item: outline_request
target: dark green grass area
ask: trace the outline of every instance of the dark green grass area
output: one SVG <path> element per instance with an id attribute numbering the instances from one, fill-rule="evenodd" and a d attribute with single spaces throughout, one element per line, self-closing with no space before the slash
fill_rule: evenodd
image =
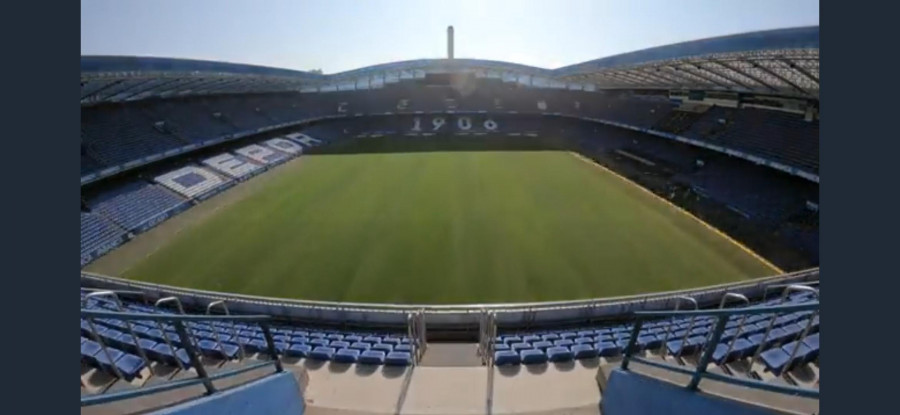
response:
<path id="1" fill-rule="evenodd" d="M 768 275 L 775 272 L 727 240 L 637 188 L 565 151 L 461 151 L 303 156 L 293 173 L 282 173 L 252 197 L 225 208 L 212 217 L 176 235 L 170 243 L 127 271 L 125 277 L 181 286 L 267 296 L 340 301 L 422 303 L 461 303 L 557 300 L 632 294 L 694 287 Z"/>

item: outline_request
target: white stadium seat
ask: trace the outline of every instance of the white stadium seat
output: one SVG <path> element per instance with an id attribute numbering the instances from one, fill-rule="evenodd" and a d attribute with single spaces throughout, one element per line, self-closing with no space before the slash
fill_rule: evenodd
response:
<path id="1" fill-rule="evenodd" d="M 240 178 L 252 175 L 262 170 L 262 167 L 250 161 L 239 158 L 229 153 L 224 153 L 208 158 L 202 161 L 203 164 L 215 170 L 234 178 Z"/>
<path id="2" fill-rule="evenodd" d="M 305 147 L 311 147 L 319 145 L 323 142 L 318 139 L 314 138 L 302 133 L 290 133 L 286 137 L 300 144 Z"/>
<path id="3" fill-rule="evenodd" d="M 211 172 L 196 166 L 187 166 L 156 177 L 154 180 L 158 183 L 172 190 L 189 198 L 194 198 L 202 196 L 210 192 L 227 183 L 225 179 Z"/>
<path id="4" fill-rule="evenodd" d="M 273 138 L 264 142 L 265 145 L 274 149 L 290 154 L 294 155 L 298 155 L 302 153 L 303 147 L 294 142 L 283 138 Z"/>
<path id="5" fill-rule="evenodd" d="M 256 144 L 251 144 L 251 145 L 240 148 L 234 151 L 238 154 L 249 158 L 252 160 L 265 164 L 277 164 L 284 161 L 287 157 L 286 155 L 272 149 Z"/>

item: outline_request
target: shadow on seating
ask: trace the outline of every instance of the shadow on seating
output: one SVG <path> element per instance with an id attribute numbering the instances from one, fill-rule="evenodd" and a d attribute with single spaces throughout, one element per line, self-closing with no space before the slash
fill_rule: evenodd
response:
<path id="1" fill-rule="evenodd" d="M 600 359 L 598 358 L 587 358 L 583 359 L 578 359 L 577 361 L 580 366 L 584 368 L 595 369 L 599 367 L 600 365 Z"/>
<path id="2" fill-rule="evenodd" d="M 321 368 L 327 363 L 326 361 L 311 359 L 305 359 L 303 363 L 303 365 L 306 369 L 311 370 L 316 370 Z"/>
<path id="3" fill-rule="evenodd" d="M 564 372 L 568 372 L 574 369 L 576 365 L 575 361 L 573 360 L 568 360 L 570 361 L 557 362 L 553 362 L 554 367 L 558 370 Z"/>
<path id="4" fill-rule="evenodd" d="M 520 373 L 522 365 L 518 364 L 513 365 L 496 366 L 499 373 L 504 376 L 511 377 L 516 375 Z"/>
<path id="5" fill-rule="evenodd" d="M 328 366 L 329 372 L 334 373 L 343 373 L 348 371 L 351 366 L 351 363 L 330 362 Z"/>
<path id="6" fill-rule="evenodd" d="M 547 363 L 540 363 L 538 364 L 529 364 L 523 365 L 529 373 L 536 374 L 542 374 L 547 371 L 548 365 Z"/>
<path id="7" fill-rule="evenodd" d="M 357 364 L 355 368 L 355 374 L 362 376 L 371 376 L 372 374 L 377 372 L 380 366 L 379 365 L 365 364 Z"/>
<path id="8" fill-rule="evenodd" d="M 403 366 L 384 366 L 381 372 L 383 376 L 390 379 L 397 378 L 405 374 L 409 367 Z"/>

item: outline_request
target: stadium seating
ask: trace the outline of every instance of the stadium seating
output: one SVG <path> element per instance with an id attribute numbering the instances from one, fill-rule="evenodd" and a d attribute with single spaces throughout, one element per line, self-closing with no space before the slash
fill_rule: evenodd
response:
<path id="1" fill-rule="evenodd" d="M 756 166 L 746 162 L 725 157 L 720 157 L 711 161 L 707 160 L 703 167 L 690 174 L 678 176 L 675 180 L 693 187 L 700 193 L 729 206 L 749 216 L 766 223 L 777 223 L 785 220 L 788 216 L 804 209 L 806 201 L 818 201 L 818 186 L 805 180 L 791 177 L 760 166 Z"/>
<path id="2" fill-rule="evenodd" d="M 746 152 L 814 172 L 818 171 L 819 165 L 818 122 L 806 122 L 801 115 L 751 108 L 735 109 L 715 107 L 705 113 L 684 135 Z"/>
<path id="3" fill-rule="evenodd" d="M 117 246 L 125 235 L 126 231 L 109 220 L 97 214 L 86 212 L 81 212 L 81 253 L 84 263 L 84 258 L 97 252 L 105 252 Z"/>
<path id="4" fill-rule="evenodd" d="M 218 190 L 227 184 L 227 180 L 207 170 L 194 166 L 186 166 L 156 177 L 154 180 L 158 183 L 188 198 L 200 198 Z"/>
<path id="5" fill-rule="evenodd" d="M 188 142 L 174 135 L 162 131 L 156 128 L 155 124 L 158 120 L 149 116 L 141 108 L 128 106 L 98 109 L 90 108 L 82 109 L 82 145 L 99 161 L 108 166 L 116 166 L 151 155 L 158 154 L 184 145 Z"/>
<path id="6" fill-rule="evenodd" d="M 288 158 L 286 154 L 271 148 L 256 144 L 252 144 L 247 146 L 236 149 L 235 152 L 238 154 L 261 164 L 267 164 L 271 165 L 278 164 L 287 160 Z"/>
<path id="7" fill-rule="evenodd" d="M 726 330 L 716 347 L 712 358 L 716 364 L 725 364 L 752 356 L 763 345 L 762 362 L 769 371 L 779 374 L 790 366 L 815 360 L 819 347 L 819 318 L 810 312 L 796 312 L 785 315 L 759 315 L 748 318 L 741 324 L 742 316 L 732 316 L 726 326 Z M 603 326 L 568 329 L 519 332 L 497 336 L 493 341 L 494 361 L 496 365 L 507 365 L 570 361 L 576 359 L 599 357 L 609 358 L 621 355 L 629 342 L 633 326 L 629 324 L 616 324 Z M 668 355 L 685 356 L 697 353 L 704 348 L 716 321 L 713 317 L 693 318 L 680 318 L 643 324 L 635 346 L 637 352 L 658 350 L 664 347 Z M 780 299 L 759 302 L 755 305 L 800 304 L 814 299 L 811 294 L 806 292 L 791 295 L 786 304 Z M 803 344 L 794 359 L 788 362 L 793 346 Z M 811 315 L 813 319 L 808 336 L 799 338 L 810 322 Z M 771 323 L 772 329 L 766 333 Z"/>
<path id="8" fill-rule="evenodd" d="M 248 177 L 263 171 L 259 165 L 240 156 L 236 156 L 228 153 L 223 153 L 209 158 L 202 161 L 203 164 L 215 170 L 237 179 Z"/>
<path id="9" fill-rule="evenodd" d="M 93 211 L 110 219 L 124 229 L 129 230 L 134 230 L 143 224 L 185 204 L 185 199 L 160 186 L 142 182 L 134 182 L 105 192 L 89 200 L 87 204 Z"/>
<path id="10" fill-rule="evenodd" d="M 115 371 L 104 357 L 97 357 L 100 349 L 99 340 L 114 354 L 113 360 L 125 378 L 130 379 L 144 367 L 142 359 L 137 358 L 142 350 L 152 363 L 176 366 L 190 367 L 191 363 L 183 347 L 185 339 L 180 339 L 172 325 L 147 321 L 135 321 L 130 325 L 136 337 L 129 335 L 129 325 L 122 320 L 110 318 L 106 319 L 94 319 L 93 326 L 85 319 L 81 320 L 82 358 L 87 364 L 116 376 Z M 413 363 L 413 348 L 411 339 L 403 334 L 330 330 L 303 326 L 282 325 L 271 328 L 276 348 L 284 356 L 349 363 L 400 365 L 409 365 Z M 254 324 L 214 322 L 188 322 L 187 328 L 200 354 L 212 359 L 225 360 L 243 359 L 258 353 L 265 354 L 267 345 L 261 328 Z M 83 308 L 90 310 L 119 311 L 146 313 L 172 313 L 169 309 L 146 305 L 128 300 L 122 300 L 124 309 L 120 309 L 116 303 L 107 297 L 86 298 L 87 292 L 82 291 Z"/>

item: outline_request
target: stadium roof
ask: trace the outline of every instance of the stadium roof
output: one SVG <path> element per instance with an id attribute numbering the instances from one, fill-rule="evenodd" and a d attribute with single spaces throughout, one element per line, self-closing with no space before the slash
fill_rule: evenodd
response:
<path id="1" fill-rule="evenodd" d="M 302 92 L 366 89 L 399 80 L 423 77 L 425 73 L 467 72 L 532 86 L 577 89 L 685 89 L 716 90 L 819 99 L 819 26 L 753 32 L 698 40 L 640 50 L 555 69 L 541 68 L 506 62 L 470 59 L 421 59 L 383 64 L 327 75 L 261 66 L 183 59 L 115 56 L 81 56 L 81 104 L 88 105 L 105 102 L 123 102 L 155 97 L 159 98 L 227 93 Z"/>

